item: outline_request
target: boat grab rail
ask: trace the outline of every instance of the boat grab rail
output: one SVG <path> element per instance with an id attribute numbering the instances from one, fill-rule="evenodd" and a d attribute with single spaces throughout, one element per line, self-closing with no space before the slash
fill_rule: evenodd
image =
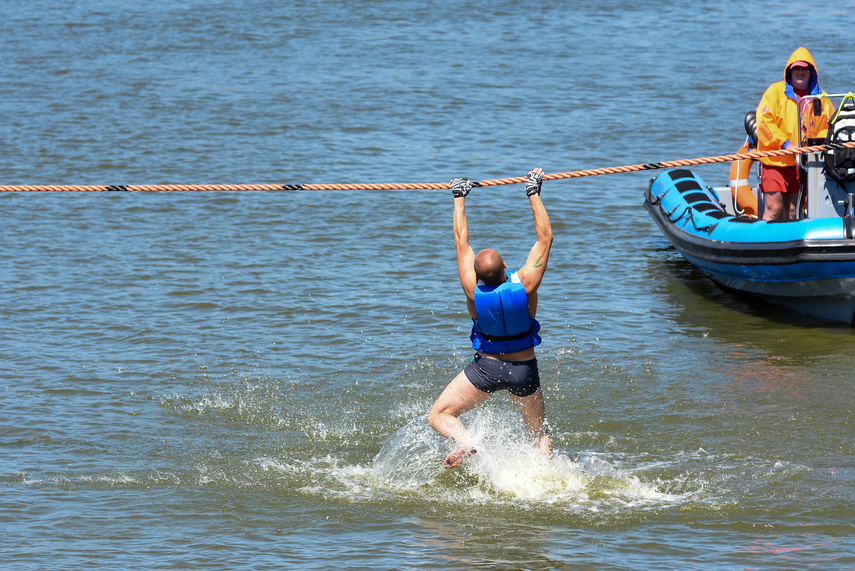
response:
<path id="1" fill-rule="evenodd" d="M 800 140 L 798 145 L 802 145 L 806 142 L 803 138 L 803 110 L 807 110 L 802 105 L 803 101 L 840 98 L 839 105 L 835 114 L 835 118 L 847 100 L 855 101 L 855 95 L 851 91 L 844 94 L 809 94 L 799 98 L 797 107 L 798 111 L 798 131 Z M 818 113 L 814 110 L 815 115 L 821 115 Z"/>
<path id="2" fill-rule="evenodd" d="M 695 223 L 694 209 L 690 206 L 686 206 L 682 213 L 676 218 L 672 219 L 671 216 L 675 209 L 668 213 L 668 220 L 675 225 L 684 217 L 687 219 L 683 222 L 684 229 L 690 221 L 695 230 L 699 232 L 705 232 L 708 234 L 719 225 L 716 223 L 700 227 Z"/>

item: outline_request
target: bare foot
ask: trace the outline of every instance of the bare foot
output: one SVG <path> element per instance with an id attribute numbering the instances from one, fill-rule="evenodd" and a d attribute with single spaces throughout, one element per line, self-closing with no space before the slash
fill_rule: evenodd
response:
<path id="1" fill-rule="evenodd" d="M 477 449 L 471 448 L 460 448 L 448 454 L 444 463 L 444 468 L 448 469 L 456 467 L 465 459 L 475 454 Z"/>
<path id="2" fill-rule="evenodd" d="M 538 450 L 540 454 L 547 457 L 551 457 L 553 452 L 551 438 L 550 440 L 549 436 L 543 435 L 538 441 L 535 446 Z"/>

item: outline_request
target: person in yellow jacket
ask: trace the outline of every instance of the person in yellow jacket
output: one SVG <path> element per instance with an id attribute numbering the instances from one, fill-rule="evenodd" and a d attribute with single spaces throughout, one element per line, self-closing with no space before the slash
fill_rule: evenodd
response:
<path id="1" fill-rule="evenodd" d="M 819 86 L 817 66 L 810 52 L 805 47 L 799 47 L 790 55 L 785 68 L 783 81 L 776 82 L 767 88 L 758 106 L 756 114 L 758 143 L 757 151 L 785 149 L 792 146 L 799 146 L 808 138 L 825 137 L 828 127 L 828 122 L 834 111 L 833 106 L 827 98 L 823 98 L 818 109 L 813 106 L 813 98 L 801 102 L 802 120 L 801 133 L 799 133 L 799 99 L 808 95 L 826 94 Z M 797 218 L 796 209 L 799 191 L 799 171 L 796 155 L 759 158 L 763 165 L 760 184 L 765 200 L 764 220 L 793 220 Z"/>

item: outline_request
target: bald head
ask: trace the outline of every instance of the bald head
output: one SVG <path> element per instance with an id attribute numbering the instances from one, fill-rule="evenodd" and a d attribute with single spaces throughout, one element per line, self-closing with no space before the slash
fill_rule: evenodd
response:
<path id="1" fill-rule="evenodd" d="M 474 268 L 477 278 L 489 285 L 498 285 L 504 282 L 506 278 L 505 273 L 505 265 L 503 260 L 499 253 L 491 249 L 484 249 L 475 256 Z"/>

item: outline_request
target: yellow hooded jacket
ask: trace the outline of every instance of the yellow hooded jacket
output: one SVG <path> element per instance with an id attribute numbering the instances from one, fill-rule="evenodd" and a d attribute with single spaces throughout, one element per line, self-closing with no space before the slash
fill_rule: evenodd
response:
<path id="1" fill-rule="evenodd" d="M 790 82 L 790 67 L 794 62 L 801 61 L 807 62 L 812 68 L 812 75 L 808 93 L 812 95 L 827 94 L 819 86 L 817 69 L 813 57 L 805 47 L 799 47 L 789 56 L 784 73 L 784 79 L 769 86 L 762 98 L 756 112 L 758 144 L 757 151 L 785 149 L 791 146 L 797 146 L 808 137 L 825 137 L 828 127 L 828 122 L 834 111 L 832 103 L 826 98 L 822 99 L 822 110 L 820 116 L 815 116 L 811 108 L 803 115 L 802 135 L 801 140 L 798 133 L 798 99 Z M 764 164 L 775 166 L 796 166 L 796 155 L 789 155 L 780 157 L 766 157 L 758 159 Z"/>

